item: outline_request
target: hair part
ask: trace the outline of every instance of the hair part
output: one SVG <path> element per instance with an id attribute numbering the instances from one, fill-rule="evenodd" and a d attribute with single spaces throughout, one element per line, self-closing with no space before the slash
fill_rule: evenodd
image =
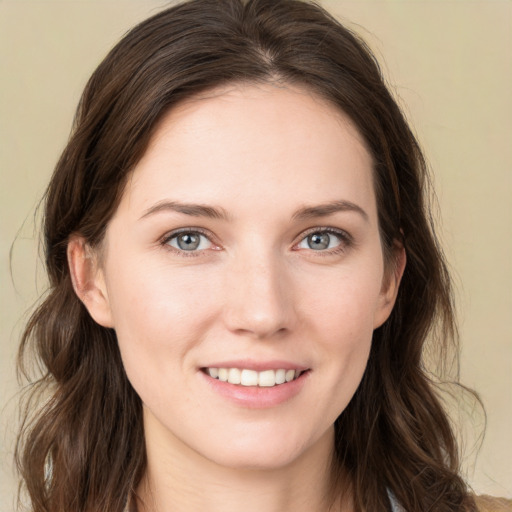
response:
<path id="1" fill-rule="evenodd" d="M 428 174 L 423 154 L 403 115 L 385 85 L 378 64 L 366 44 L 316 4 L 295 0 L 192 0 L 167 9 L 136 26 L 110 52 L 88 81 L 77 111 L 72 136 L 59 161 L 45 195 L 44 244 L 50 287 L 47 296 L 32 316 L 23 335 L 19 353 L 20 369 L 25 358 L 35 354 L 43 371 L 32 392 L 48 391 L 49 397 L 37 410 L 29 399 L 18 444 L 17 462 L 35 512 L 94 511 L 119 512 L 143 475 L 146 466 L 141 403 L 125 375 L 114 331 L 95 324 L 73 290 L 65 251 L 71 236 L 78 234 L 92 247 L 99 248 L 109 221 L 116 209 L 131 171 L 143 155 L 162 116 L 179 103 L 228 84 L 282 83 L 302 87 L 329 102 L 348 116 L 362 136 L 373 159 L 380 232 L 385 256 L 389 261 L 396 243 L 404 244 L 408 261 L 393 312 L 387 322 L 375 331 L 368 366 L 355 396 L 336 422 L 335 468 L 349 475 L 357 511 L 388 510 L 388 489 L 409 512 L 474 510 L 474 504 L 459 474 L 457 448 L 450 425 L 421 358 L 425 342 L 438 326 L 438 347 L 455 346 L 456 332 L 449 275 L 430 220 L 425 195 Z"/>

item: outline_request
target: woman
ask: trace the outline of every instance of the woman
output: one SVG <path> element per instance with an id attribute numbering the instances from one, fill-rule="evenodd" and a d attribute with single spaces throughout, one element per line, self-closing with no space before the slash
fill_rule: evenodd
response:
<path id="1" fill-rule="evenodd" d="M 431 226 L 423 196 L 426 174 L 423 156 L 400 111 L 383 83 L 377 64 L 363 43 L 317 6 L 291 0 L 197 0 L 172 7 L 136 27 L 112 50 L 90 79 L 80 104 L 73 133 L 47 190 L 44 232 L 51 291 L 26 328 L 20 354 L 34 349 L 48 373 L 38 387 L 50 390 L 49 399 L 22 432 L 18 463 L 35 511 L 120 511 L 127 507 L 140 512 L 195 510 L 349 510 L 469 511 L 477 508 L 458 472 L 457 451 L 451 428 L 421 361 L 424 339 L 438 326 L 440 348 L 447 348 L 454 338 L 454 325 L 449 278 Z"/>

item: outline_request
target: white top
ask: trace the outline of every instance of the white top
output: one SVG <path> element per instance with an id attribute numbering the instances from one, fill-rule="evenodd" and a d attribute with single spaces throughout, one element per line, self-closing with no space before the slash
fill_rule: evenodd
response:
<path id="1" fill-rule="evenodd" d="M 390 501 L 392 512 L 405 512 L 405 511 L 400 505 L 397 501 L 392 492 L 388 490 L 388 494 Z M 134 502 L 130 499 L 129 499 L 124 511 L 125 512 L 137 512 Z"/>
<path id="2" fill-rule="evenodd" d="M 392 512 L 405 512 L 405 511 L 397 501 L 392 492 L 388 490 L 388 494 L 390 501 Z"/>

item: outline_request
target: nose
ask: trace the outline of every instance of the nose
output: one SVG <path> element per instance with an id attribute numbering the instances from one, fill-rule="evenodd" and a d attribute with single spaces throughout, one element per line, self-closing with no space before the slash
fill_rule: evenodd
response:
<path id="1" fill-rule="evenodd" d="M 227 272 L 225 294 L 224 320 L 227 327 L 231 332 L 257 339 L 268 339 L 281 336 L 293 329 L 296 321 L 292 281 L 286 268 L 286 264 L 277 255 L 265 253 L 261 254 L 242 255 L 231 262 Z"/>

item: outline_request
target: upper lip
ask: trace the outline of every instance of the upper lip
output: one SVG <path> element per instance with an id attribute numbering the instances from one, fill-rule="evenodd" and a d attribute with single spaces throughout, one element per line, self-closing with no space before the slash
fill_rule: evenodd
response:
<path id="1" fill-rule="evenodd" d="M 257 361 L 249 359 L 242 360 L 237 360 L 221 361 L 210 363 L 201 368 L 230 368 L 247 369 L 256 371 L 275 370 L 279 369 L 290 370 L 297 370 L 304 371 L 310 368 L 298 363 L 281 360 L 277 360 Z"/>

